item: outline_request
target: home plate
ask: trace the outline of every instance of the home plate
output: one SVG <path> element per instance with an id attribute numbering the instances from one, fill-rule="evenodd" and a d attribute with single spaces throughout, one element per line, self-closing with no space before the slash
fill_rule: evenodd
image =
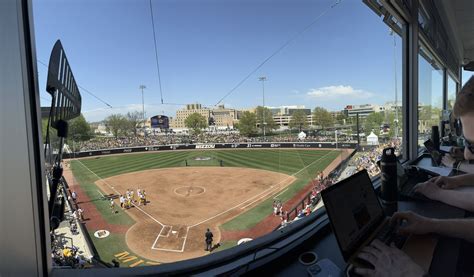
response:
<path id="1" fill-rule="evenodd" d="M 172 231 L 172 233 L 174 236 L 177 232 L 178 231 Z"/>

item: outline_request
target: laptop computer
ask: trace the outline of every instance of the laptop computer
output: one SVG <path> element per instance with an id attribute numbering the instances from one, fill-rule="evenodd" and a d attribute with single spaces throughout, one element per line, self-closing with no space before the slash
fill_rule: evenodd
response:
<path id="1" fill-rule="evenodd" d="M 343 257 L 346 262 L 353 265 L 368 267 L 368 265 L 356 258 L 360 250 L 377 238 L 388 245 L 393 242 L 398 248 L 402 248 L 407 238 L 396 233 L 397 226 L 394 226 L 389 223 L 389 218 L 385 215 L 367 171 L 363 170 L 340 182 L 326 189 L 321 192 L 326 211 Z"/>

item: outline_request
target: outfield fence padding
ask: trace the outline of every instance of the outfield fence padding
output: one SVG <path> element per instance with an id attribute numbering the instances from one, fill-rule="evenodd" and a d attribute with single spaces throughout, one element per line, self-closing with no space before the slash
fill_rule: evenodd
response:
<path id="1" fill-rule="evenodd" d="M 333 149 L 337 148 L 344 149 L 353 149 L 357 148 L 357 143 L 346 143 L 324 142 L 297 142 L 275 143 L 268 142 L 270 143 L 218 143 L 196 144 L 183 144 L 163 145 L 151 146 L 129 147 L 108 149 L 67 153 L 63 153 L 63 158 L 79 158 L 104 155 L 118 154 L 142 152 L 168 151 L 181 150 L 199 150 L 222 149 L 276 149 L 280 148 L 301 149 Z"/>

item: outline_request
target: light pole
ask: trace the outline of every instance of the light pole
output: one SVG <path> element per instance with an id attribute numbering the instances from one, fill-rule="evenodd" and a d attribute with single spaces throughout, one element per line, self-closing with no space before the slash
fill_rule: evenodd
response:
<path id="1" fill-rule="evenodd" d="M 259 81 L 263 82 L 262 83 L 262 89 L 263 107 L 262 111 L 263 121 L 263 137 L 265 142 L 266 130 L 265 107 L 265 95 L 264 82 L 268 79 L 264 76 L 260 76 L 262 77 L 259 77 Z"/>
<path id="2" fill-rule="evenodd" d="M 146 89 L 146 86 L 144 85 L 140 85 L 139 88 L 141 90 L 142 96 L 142 125 L 144 133 L 144 136 L 146 136 L 145 123 L 145 116 L 144 99 L 144 89 Z"/>
<path id="3" fill-rule="evenodd" d="M 397 139 L 398 139 L 398 126 L 399 122 L 398 111 L 398 98 L 397 79 L 396 54 L 396 39 L 395 34 L 391 28 L 390 31 L 390 35 L 393 36 L 394 54 L 394 69 L 395 89 L 395 129 L 394 134 Z"/>

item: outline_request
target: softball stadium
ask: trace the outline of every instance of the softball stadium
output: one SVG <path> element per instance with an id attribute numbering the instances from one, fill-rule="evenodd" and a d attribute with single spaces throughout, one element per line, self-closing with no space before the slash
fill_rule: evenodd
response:
<path id="1" fill-rule="evenodd" d="M 104 261 L 120 260 L 120 266 L 131 267 L 166 263 L 198 257 L 235 246 L 242 240 L 254 239 L 276 230 L 281 225 L 281 217 L 274 214 L 273 206 L 275 202 L 280 203 L 287 216 L 289 211 L 296 213 L 314 187 L 315 177 L 321 173 L 328 175 L 353 153 L 352 149 L 276 148 L 262 149 L 201 149 L 197 146 L 195 150 L 158 151 L 109 155 L 105 151 L 101 155 L 80 158 L 70 157 L 65 168 L 64 176 L 71 190 L 77 194 L 77 203 L 84 212 L 83 223 L 100 258 Z M 137 200 L 128 208 L 123 209 L 119 201 L 121 195 L 125 195 L 127 190 L 146 192 L 146 203 Z M 204 234 L 208 228 L 213 232 L 213 252 L 205 251 Z"/>

